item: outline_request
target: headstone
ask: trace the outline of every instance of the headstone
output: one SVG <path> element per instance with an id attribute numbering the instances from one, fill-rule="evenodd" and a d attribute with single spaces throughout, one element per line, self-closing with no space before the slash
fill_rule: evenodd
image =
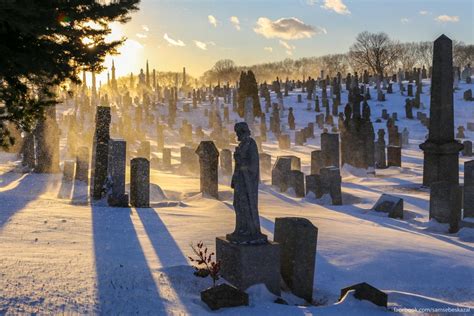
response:
<path id="1" fill-rule="evenodd" d="M 388 213 L 389 218 L 398 218 L 403 219 L 403 199 L 387 194 L 382 194 L 381 196 L 372 208 L 374 211 Z"/>
<path id="2" fill-rule="evenodd" d="M 350 290 L 355 290 L 354 297 L 360 300 L 367 300 L 379 306 L 387 308 L 388 299 L 388 295 L 385 293 L 372 286 L 364 282 L 341 289 L 341 292 L 339 300 L 343 299 Z"/>
<path id="3" fill-rule="evenodd" d="M 304 197 L 305 195 L 305 188 L 304 183 L 305 177 L 304 173 L 298 170 L 291 170 L 289 174 L 288 183 L 288 187 L 293 189 L 296 197 Z"/>
<path id="4" fill-rule="evenodd" d="M 287 190 L 288 186 L 288 180 L 289 174 L 291 170 L 291 166 L 292 162 L 290 157 L 278 157 L 272 170 L 272 185 L 279 187 L 280 191 L 281 192 L 285 192 Z"/>
<path id="5" fill-rule="evenodd" d="M 321 150 L 316 150 L 311 152 L 311 173 L 312 175 L 316 174 L 320 174 L 320 169 L 324 166 L 322 157 Z"/>
<path id="6" fill-rule="evenodd" d="M 387 163 L 389 167 L 393 166 L 397 167 L 401 167 L 401 147 L 399 146 L 390 145 L 388 146 L 387 147 Z"/>
<path id="7" fill-rule="evenodd" d="M 457 232 L 459 228 L 459 223 L 461 215 L 462 192 L 458 184 L 455 184 L 445 181 L 431 183 L 430 190 L 430 212 L 429 217 L 434 219 L 440 223 L 450 223 L 450 232 Z"/>
<path id="8" fill-rule="evenodd" d="M 280 254 L 281 276 L 285 283 L 290 289 L 294 295 L 303 298 L 308 302 L 312 302 L 313 292 L 313 282 L 314 278 L 318 229 L 308 220 L 304 218 L 290 217 L 285 218 L 276 218 L 275 222 L 274 241 L 279 243 L 281 250 Z"/>
<path id="9" fill-rule="evenodd" d="M 91 169 L 91 195 L 94 200 L 98 200 L 104 197 L 105 191 L 105 186 L 107 179 L 108 155 L 110 135 L 109 128 L 110 130 L 111 116 L 110 107 L 98 106 L 96 111 L 95 130 L 93 142 L 92 160 Z"/>
<path id="10" fill-rule="evenodd" d="M 63 166 L 63 181 L 67 182 L 71 182 L 74 178 L 75 170 L 75 161 L 71 160 L 65 160 Z"/>
<path id="11" fill-rule="evenodd" d="M 131 160 L 130 189 L 130 202 L 131 206 L 139 208 L 145 208 L 149 207 L 150 199 L 150 163 L 146 158 L 140 157 Z"/>
<path id="12" fill-rule="evenodd" d="M 121 139 L 110 139 L 109 142 L 108 173 L 108 184 L 110 187 L 107 197 L 107 199 L 109 206 L 118 207 L 128 207 L 129 198 L 125 191 L 125 183 L 126 161 L 126 142 Z"/>
<path id="13" fill-rule="evenodd" d="M 281 134 L 278 138 L 279 149 L 283 150 L 287 150 L 290 149 L 290 136 L 286 134 Z"/>
<path id="14" fill-rule="evenodd" d="M 474 217 L 474 160 L 464 162 L 464 175 L 463 198 L 463 214 L 464 218 L 469 217 Z"/>
<path id="15" fill-rule="evenodd" d="M 89 149 L 86 147 L 80 147 L 77 149 L 76 164 L 75 181 L 81 181 L 86 184 L 88 185 L 89 183 Z"/>
<path id="16" fill-rule="evenodd" d="M 265 153 L 261 153 L 259 155 L 261 156 L 259 157 L 260 163 L 260 173 L 268 175 L 271 174 L 272 164 L 272 156 L 269 154 Z"/>
<path id="17" fill-rule="evenodd" d="M 169 148 L 163 148 L 162 151 L 162 167 L 166 170 L 171 168 L 171 157 L 172 157 L 171 153 L 171 149 Z"/>
<path id="18" fill-rule="evenodd" d="M 325 167 L 329 166 L 333 166 L 339 168 L 340 164 L 339 151 L 339 134 L 327 133 L 321 133 L 321 153 L 323 164 Z"/>
<path id="19" fill-rule="evenodd" d="M 471 157 L 473 155 L 472 150 L 472 142 L 468 140 L 467 140 L 463 142 L 464 147 L 462 153 L 463 156 L 467 157 Z"/>
<path id="20" fill-rule="evenodd" d="M 218 161 L 219 153 L 216 147 L 212 141 L 201 141 L 201 142 L 197 149 L 196 148 L 196 153 L 199 157 L 200 171 L 200 192 L 201 192 L 217 199 L 218 197 Z"/>
<path id="21" fill-rule="evenodd" d="M 223 175 L 228 176 L 232 175 L 232 152 L 228 149 L 222 149 L 220 155 L 220 164 L 222 172 Z"/>

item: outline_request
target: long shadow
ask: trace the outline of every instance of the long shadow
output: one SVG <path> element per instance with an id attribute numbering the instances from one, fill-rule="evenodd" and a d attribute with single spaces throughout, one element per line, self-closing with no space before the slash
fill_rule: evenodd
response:
<path id="1" fill-rule="evenodd" d="M 25 174 L 17 172 L 14 171 L 14 170 L 10 170 L 6 172 L 5 172 L 0 175 L 0 188 L 8 186 L 11 183 L 18 180 L 19 179 Z"/>
<path id="2" fill-rule="evenodd" d="M 142 223 L 155 252 L 159 260 L 163 267 L 170 271 L 174 269 L 185 271 L 188 267 L 190 268 L 186 258 L 165 224 L 155 210 L 151 208 L 137 208 L 136 211 Z M 181 282 L 172 275 L 168 279 L 170 285 L 173 289 L 184 308 L 186 307 L 185 303 L 187 299 L 187 289 L 188 285 Z"/>
<path id="3" fill-rule="evenodd" d="M 429 236 L 451 244 L 467 250 L 474 251 L 474 247 L 469 246 L 451 239 L 447 237 L 443 236 L 438 233 L 432 232 L 426 230 L 420 229 L 410 226 L 409 222 L 404 220 L 400 220 L 388 218 L 383 218 L 383 222 L 379 216 L 361 213 L 368 211 L 368 210 L 352 205 L 352 209 L 351 212 L 347 212 L 347 209 L 341 209 L 340 207 L 329 205 L 325 205 L 326 208 L 343 214 L 353 216 L 353 217 L 367 221 L 378 219 L 377 224 L 386 228 L 397 230 L 401 232 L 408 233 L 416 235 L 420 235 Z M 407 197 L 403 197 L 404 199 Z"/>
<path id="4" fill-rule="evenodd" d="M 14 214 L 20 211 L 31 202 L 37 199 L 41 194 L 45 192 L 48 185 L 53 175 L 47 174 L 26 174 L 19 182 L 17 186 L 11 190 L 0 192 L 0 229 L 7 223 Z"/>
<path id="5" fill-rule="evenodd" d="M 131 208 L 114 208 L 92 205 L 91 209 L 97 288 L 97 313 L 103 315 L 134 314 L 150 314 L 161 315 L 166 314 L 166 310 L 157 288 L 131 219 Z"/>

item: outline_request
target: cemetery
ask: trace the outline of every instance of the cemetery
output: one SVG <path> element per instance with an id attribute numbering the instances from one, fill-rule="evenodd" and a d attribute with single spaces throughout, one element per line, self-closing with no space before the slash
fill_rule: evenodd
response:
<path id="1" fill-rule="evenodd" d="M 302 73 L 263 73 L 258 66 L 229 66 L 234 75 L 210 78 L 189 75 L 190 60 L 179 60 L 180 71 L 163 72 L 165 61 L 138 60 L 134 69 L 114 56 L 104 61 L 104 72 L 86 68 L 76 74 L 79 81 L 67 80 L 67 88 L 58 83 L 35 93 L 33 99 L 45 103 L 37 115 L 20 122 L 11 106 L 19 101 L 9 101 L 11 78 L 0 72 L 0 123 L 3 141 L 0 150 L 0 315 L 32 314 L 153 315 L 364 315 L 396 313 L 445 313 L 468 314 L 474 312 L 474 163 L 472 144 L 474 137 L 473 52 L 464 64 L 457 64 L 458 42 L 447 33 L 430 37 L 428 62 L 416 61 L 409 68 L 402 63 L 379 73 L 355 57 L 356 43 L 349 48 L 354 64 L 336 68 L 325 62 Z M 209 24 L 216 26 L 223 22 L 209 17 Z M 185 46 L 169 38 L 170 45 Z M 24 94 L 21 109 L 27 108 Z"/>

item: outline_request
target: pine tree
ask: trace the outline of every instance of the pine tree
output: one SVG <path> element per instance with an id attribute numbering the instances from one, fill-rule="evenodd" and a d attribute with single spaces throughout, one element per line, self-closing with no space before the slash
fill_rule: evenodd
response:
<path id="1" fill-rule="evenodd" d="M 39 1 L 29 0 L 0 1 L 0 146 L 4 147 L 12 144 L 13 140 L 9 135 L 6 125 L 14 125 L 22 130 L 30 131 L 38 118 L 42 115 L 46 106 L 57 103 L 55 89 L 66 82 L 80 83 L 79 71 L 92 71 L 99 72 L 103 70 L 102 64 L 107 54 L 114 54 L 125 39 L 109 42 L 105 38 L 111 31 L 109 24 L 114 21 L 125 23 L 130 19 L 129 13 L 138 9 L 139 0 L 45 0 Z"/>
<path id="2" fill-rule="evenodd" d="M 261 109 L 260 100 L 258 93 L 258 85 L 254 73 L 250 70 L 246 72 L 242 71 L 240 76 L 238 94 L 238 113 L 240 117 L 244 117 L 245 105 L 245 100 L 249 97 L 253 97 L 253 111 L 254 117 L 260 117 L 262 113 Z"/>

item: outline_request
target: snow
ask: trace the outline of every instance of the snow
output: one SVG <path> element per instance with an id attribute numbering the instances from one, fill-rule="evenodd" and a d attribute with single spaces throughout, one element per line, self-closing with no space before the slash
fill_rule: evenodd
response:
<path id="1" fill-rule="evenodd" d="M 432 308 L 451 309 L 467 307 L 474 308 L 474 228 L 463 228 L 456 234 L 447 234 L 448 226 L 428 220 L 429 191 L 421 187 L 423 154 L 418 148 L 428 131 L 418 121 L 404 119 L 404 100 L 395 84 L 393 93 L 382 103 L 370 101 L 373 121 L 379 117 L 383 108 L 398 112 L 400 130 L 407 126 L 410 132 L 410 146 L 403 149 L 402 168 L 377 169 L 375 176 L 354 168 L 343 167 L 343 206 L 332 206 L 327 197 L 316 200 L 313 195 L 298 199 L 292 194 L 281 193 L 270 185 L 269 177 L 264 177 L 260 187 L 259 200 L 262 231 L 272 239 L 275 217 L 297 216 L 309 219 L 318 229 L 314 298 L 314 305 L 310 305 L 286 292 L 282 296 L 290 305 L 274 304 L 275 298 L 263 285 L 256 285 L 247 290 L 250 296 L 250 306 L 212 311 L 200 301 L 200 292 L 211 285 L 210 280 L 195 277 L 187 257 L 191 252 L 190 243 L 202 241 L 213 250 L 216 237 L 233 231 L 235 218 L 232 206 L 232 193 L 228 178 L 220 178 L 218 201 L 199 194 L 199 178 L 152 169 L 151 209 L 111 208 L 102 202 L 89 204 L 84 185 L 62 185 L 62 175 L 28 174 L 21 173 L 16 156 L 0 152 L 0 314 L 34 313 L 43 314 L 74 313 L 85 314 L 224 315 L 353 315 L 384 314 L 388 311 L 369 302 L 356 300 L 351 293 L 338 303 L 340 289 L 359 282 L 366 282 L 388 293 L 389 309 L 408 314 L 410 309 Z M 319 129 L 306 146 L 298 146 L 281 151 L 271 133 L 263 148 L 273 156 L 293 154 L 301 158 L 303 172 L 309 174 L 310 152 L 319 147 Z M 371 211 L 372 206 L 384 192 L 404 199 L 405 220 L 393 219 Z M 473 117 L 473 104 L 462 100 L 462 92 L 468 87 L 463 83 L 455 95 L 455 126 L 464 124 Z M 315 119 L 316 113 L 306 111 L 306 102 L 297 105 L 295 92 L 285 99 L 285 107 L 294 106 L 297 126 L 302 127 Z M 177 131 L 167 130 L 167 141 L 173 141 L 173 163 L 177 163 L 180 145 Z M 192 122 L 207 122 L 201 114 L 179 113 Z M 429 81 L 425 81 L 422 99 L 428 114 L 429 94 Z M 463 163 L 468 159 L 460 157 L 460 178 L 463 179 Z M 375 130 L 385 127 L 384 123 L 374 123 Z M 466 137 L 472 140 L 474 132 L 466 131 Z M 343 104 L 348 97 L 344 91 Z M 292 141 L 294 132 L 290 131 Z"/>

